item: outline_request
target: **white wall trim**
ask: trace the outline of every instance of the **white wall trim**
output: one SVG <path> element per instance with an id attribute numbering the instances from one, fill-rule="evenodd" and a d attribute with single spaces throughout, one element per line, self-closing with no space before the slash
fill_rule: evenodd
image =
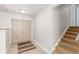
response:
<path id="1" fill-rule="evenodd" d="M 39 49 L 43 50 L 45 53 L 50 54 L 50 52 L 40 44 L 36 41 L 35 40 L 31 40 L 32 43 Z"/>
<path id="2" fill-rule="evenodd" d="M 79 39 L 79 32 L 76 38 L 76 41 L 78 41 Z"/>
<path id="3" fill-rule="evenodd" d="M 70 26 L 67 26 L 64 31 L 59 38 L 54 46 L 51 50 L 50 52 L 52 53 L 55 49 L 57 45 L 58 46 L 59 43 L 61 39 L 69 27 Z"/>

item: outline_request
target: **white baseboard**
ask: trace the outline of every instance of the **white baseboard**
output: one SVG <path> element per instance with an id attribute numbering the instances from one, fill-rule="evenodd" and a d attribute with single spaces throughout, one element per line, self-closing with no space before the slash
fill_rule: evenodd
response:
<path id="1" fill-rule="evenodd" d="M 40 53 L 46 54 L 50 54 L 50 52 L 40 44 L 34 40 L 31 40 L 31 42 L 42 52 Z"/>

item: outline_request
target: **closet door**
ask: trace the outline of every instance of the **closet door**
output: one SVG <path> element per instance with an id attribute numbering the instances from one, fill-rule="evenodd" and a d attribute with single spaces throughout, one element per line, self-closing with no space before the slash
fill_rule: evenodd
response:
<path id="1" fill-rule="evenodd" d="M 28 40 L 27 41 L 31 39 L 31 21 L 25 21 L 24 19 L 22 26 L 23 30 L 22 28 L 23 33 L 22 34 L 24 38 L 23 37 L 24 41 Z"/>
<path id="2" fill-rule="evenodd" d="M 13 43 L 18 42 L 23 42 L 27 41 L 31 39 L 31 21 L 23 20 L 17 20 L 13 19 L 11 25 L 12 23 L 11 28 L 11 33 L 12 41 Z"/>

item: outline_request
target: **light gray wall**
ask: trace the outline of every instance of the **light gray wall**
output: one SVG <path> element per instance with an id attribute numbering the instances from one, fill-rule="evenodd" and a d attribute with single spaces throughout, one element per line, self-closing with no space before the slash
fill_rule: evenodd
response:
<path id="1" fill-rule="evenodd" d="M 71 25 L 74 26 L 79 26 L 79 5 L 77 4 L 73 4 L 71 7 Z"/>
<path id="2" fill-rule="evenodd" d="M 59 25 L 60 29 L 60 32 L 63 32 L 66 27 L 70 25 L 71 25 L 71 5 L 67 5 L 63 4 L 63 5 L 58 6 L 56 9 L 59 16 L 59 23 L 60 27 Z"/>
<path id="3" fill-rule="evenodd" d="M 32 17 L 29 16 L 20 15 L 20 14 L 8 13 L 8 12 L 0 12 L 0 28 L 8 28 L 10 30 L 11 29 L 11 20 L 13 17 L 14 19 L 32 20 Z M 11 35 L 8 34 L 11 34 L 11 31 L 8 31 L 9 33 L 6 34 L 5 35 L 7 35 L 7 37 L 4 37 L 4 35 L 1 35 L 2 37 L 1 38 L 3 38 L 3 40 L 0 40 L 0 42 L 3 42 L 3 43 L 0 43 L 0 45 L 2 45 L 3 47 L 5 46 L 3 46 L 3 44 L 6 44 L 7 50 L 8 51 L 9 48 L 11 43 Z M 5 39 L 6 39 L 6 42 L 5 42 Z M 3 50 L 4 50 L 4 47 Z M 4 40 L 4 42 L 3 41 Z M 6 33 L 6 32 L 5 32 Z M 0 33 L 1 34 L 1 33 Z M 3 33 L 4 34 L 4 33 Z M 4 39 L 5 38 L 5 39 Z"/>
<path id="4" fill-rule="evenodd" d="M 45 48 L 49 51 L 52 49 L 55 44 L 55 43 L 63 32 L 66 27 L 70 24 L 70 7 L 66 5 L 62 5 L 58 7 L 56 5 L 56 7 L 52 5 L 50 5 L 45 8 L 39 13 L 35 16 L 34 20 L 33 24 L 34 22 L 34 27 L 33 25 L 34 29 L 34 40 L 36 41 Z"/>
<path id="5" fill-rule="evenodd" d="M 5 30 L 0 30 L 0 54 L 5 54 L 6 52 L 6 41 L 5 43 L 6 39 L 6 34 L 5 36 L 6 32 Z"/>
<path id="6" fill-rule="evenodd" d="M 52 9 L 49 5 L 49 8 L 47 5 L 47 8 L 46 8 L 40 12 L 40 13 L 35 16 L 34 21 L 34 27 L 33 25 L 34 29 L 34 40 L 38 42 L 40 45 L 45 46 L 43 47 L 49 50 L 51 49 L 52 45 L 52 41 L 51 40 L 53 39 L 52 34 L 52 29 L 53 31 L 52 27 L 53 29 L 52 24 Z"/>
<path id="7" fill-rule="evenodd" d="M 79 4 L 77 7 L 77 26 L 79 26 Z"/>
<path id="8" fill-rule="evenodd" d="M 32 20 L 32 17 L 28 16 L 26 16 L 19 14 L 12 13 L 4 12 L 0 12 L 0 28 L 11 28 L 11 19 L 19 19 L 28 20 Z"/>
<path id="9" fill-rule="evenodd" d="M 71 26 L 76 26 L 77 24 L 77 8 L 75 4 L 72 4 L 71 7 Z"/>

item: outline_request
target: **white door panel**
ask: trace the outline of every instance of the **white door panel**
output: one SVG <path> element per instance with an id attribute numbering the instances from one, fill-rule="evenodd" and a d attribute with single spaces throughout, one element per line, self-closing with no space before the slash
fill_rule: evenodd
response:
<path id="1" fill-rule="evenodd" d="M 11 30 L 12 34 L 12 42 L 22 42 L 27 41 L 31 39 L 31 21 L 23 20 L 14 20 L 13 18 L 12 22 L 12 26 L 11 24 L 12 28 L 12 32 Z"/>

